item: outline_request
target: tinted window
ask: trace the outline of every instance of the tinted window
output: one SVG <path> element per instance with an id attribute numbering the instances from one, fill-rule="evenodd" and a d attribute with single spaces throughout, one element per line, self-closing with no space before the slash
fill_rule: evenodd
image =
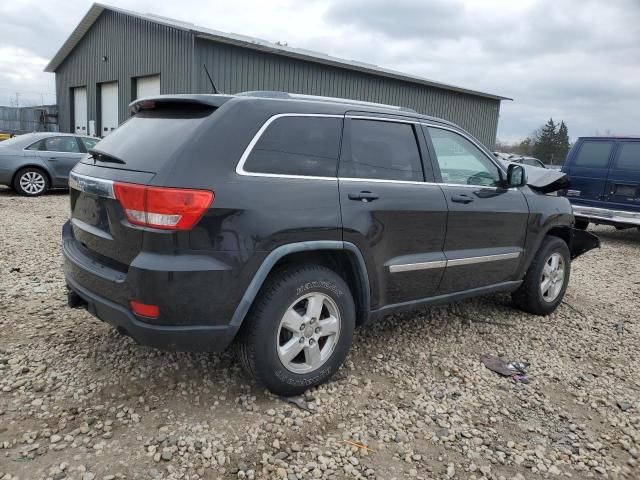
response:
<path id="1" fill-rule="evenodd" d="M 608 164 L 610 154 L 613 147 L 613 143 L 604 141 L 585 141 L 582 144 L 575 160 L 575 166 L 590 168 L 606 168 Z"/>
<path id="2" fill-rule="evenodd" d="M 44 145 L 44 141 L 46 141 L 44 139 L 36 142 L 27 147 L 26 150 L 41 150 Z"/>
<path id="3" fill-rule="evenodd" d="M 499 168 L 477 147 L 463 136 L 451 131 L 435 128 L 428 128 L 436 155 L 443 182 L 453 184 L 492 186 L 498 186 L 500 182 Z"/>
<path id="4" fill-rule="evenodd" d="M 350 136 L 350 146 L 351 154 L 350 158 L 341 163 L 340 176 L 344 177 L 412 181 L 424 181 L 419 151 L 413 126 L 410 124 L 381 121 L 359 120 L 355 119 L 351 121 Z"/>
<path id="5" fill-rule="evenodd" d="M 246 171 L 263 173 L 312 176 L 335 177 L 339 152 L 342 123 L 342 118 L 314 117 L 293 117 L 280 117 L 269 125 L 254 147 L 246 161 L 244 167 Z"/>
<path id="6" fill-rule="evenodd" d="M 85 137 L 79 137 L 83 143 L 86 149 L 87 150 L 91 149 L 100 141 L 97 139 L 89 138 Z"/>
<path id="7" fill-rule="evenodd" d="M 615 166 L 620 169 L 631 170 L 640 170 L 640 141 L 638 142 L 623 142 L 620 147 L 621 149 Z"/>
<path id="8" fill-rule="evenodd" d="M 96 148 L 101 152 L 126 161 L 122 168 L 150 172 L 158 172 L 170 159 L 187 162 L 188 158 L 181 156 L 180 152 L 193 142 L 194 137 L 200 137 L 211 133 L 203 132 L 203 126 L 216 109 L 199 105 L 179 104 L 169 104 L 167 105 L 158 105 L 153 109 L 141 111 L 121 125 L 114 131 L 100 141 Z M 107 163 L 109 167 L 114 163 Z M 99 165 L 101 160 L 96 160 Z"/>
<path id="9" fill-rule="evenodd" d="M 41 145 L 40 149 L 47 151 L 59 152 L 74 153 L 80 153 L 79 147 L 75 137 L 67 136 L 60 136 L 58 137 L 51 137 L 44 140 L 44 145 Z"/>

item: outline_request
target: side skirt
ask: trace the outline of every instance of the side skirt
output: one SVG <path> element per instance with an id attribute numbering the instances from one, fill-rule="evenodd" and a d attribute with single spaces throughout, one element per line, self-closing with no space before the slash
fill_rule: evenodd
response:
<path id="1" fill-rule="evenodd" d="M 448 294 L 389 305 L 370 312 L 369 321 L 377 320 L 389 314 L 416 309 L 422 307 L 440 305 L 458 301 L 473 297 L 489 294 L 510 292 L 514 291 L 521 285 L 522 281 L 510 281 L 501 283 Z"/>

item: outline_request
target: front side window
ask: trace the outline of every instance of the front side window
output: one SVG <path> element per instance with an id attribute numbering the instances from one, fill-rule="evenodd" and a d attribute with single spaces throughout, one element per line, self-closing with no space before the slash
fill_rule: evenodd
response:
<path id="1" fill-rule="evenodd" d="M 610 156 L 613 146 L 613 142 L 607 141 L 584 141 L 581 146 L 575 161 L 575 166 L 587 168 L 607 168 Z"/>
<path id="2" fill-rule="evenodd" d="M 278 118 L 269 125 L 255 145 L 244 164 L 244 171 L 271 174 L 329 177 L 335 177 L 340 147 L 340 142 L 343 122 L 342 118 L 325 117 L 310 117 L 293 116 Z"/>
<path id="3" fill-rule="evenodd" d="M 76 153 L 80 153 L 79 147 L 75 137 L 67 136 L 61 136 L 57 137 L 52 137 L 45 139 L 43 143 L 40 148 L 41 150 L 57 152 Z"/>
<path id="4" fill-rule="evenodd" d="M 621 142 L 620 153 L 616 162 L 616 168 L 627 170 L 640 170 L 640 141 L 635 142 Z"/>
<path id="5" fill-rule="evenodd" d="M 430 135 L 440 170 L 443 183 L 454 184 L 488 186 L 496 187 L 500 185 L 501 178 L 498 167 L 483 154 L 481 150 L 463 136 L 451 131 L 437 128 L 429 127 L 428 131 Z"/>
<path id="6" fill-rule="evenodd" d="M 352 119 L 350 133 L 350 158 L 341 159 L 340 177 L 410 181 L 424 181 L 420 155 L 413 124 L 372 120 L 364 120 Z"/>

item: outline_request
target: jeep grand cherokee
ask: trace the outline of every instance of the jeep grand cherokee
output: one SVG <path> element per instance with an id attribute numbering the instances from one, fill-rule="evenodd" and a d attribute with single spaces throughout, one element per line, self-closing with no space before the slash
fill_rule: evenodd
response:
<path id="1" fill-rule="evenodd" d="M 103 140 L 74 169 L 70 178 L 71 219 L 63 227 L 63 245 L 70 306 L 84 306 L 94 315 L 144 344 L 174 350 L 221 351 L 235 341 L 242 365 L 271 391 L 291 396 L 329 379 L 344 361 L 355 327 L 394 311 L 442 303 L 494 292 L 511 292 L 516 307 L 541 316 L 553 312 L 561 302 L 569 280 L 571 259 L 598 244 L 597 237 L 572 229 L 574 218 L 567 198 L 545 195 L 542 186 L 528 181 L 523 165 L 502 166 L 487 149 L 456 125 L 400 108 L 354 101 L 261 92 L 241 95 L 179 95 L 140 100 L 131 104 L 134 116 Z"/>

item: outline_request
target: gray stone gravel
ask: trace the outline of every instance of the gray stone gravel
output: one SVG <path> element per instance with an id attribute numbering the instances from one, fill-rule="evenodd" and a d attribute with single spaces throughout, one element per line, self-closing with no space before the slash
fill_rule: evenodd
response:
<path id="1" fill-rule="evenodd" d="M 358 330 L 351 353 L 335 381 L 308 392 L 304 398 L 311 412 L 272 396 L 245 377 L 229 353 L 217 355 L 167 353 L 136 345 L 83 311 L 67 309 L 59 243 L 61 225 L 68 216 L 68 195 L 62 192 L 35 199 L 18 198 L 6 188 L 0 193 L 0 480 L 63 479 L 287 479 L 422 479 L 639 478 L 640 424 L 640 368 L 637 363 L 640 344 L 640 232 L 600 227 L 593 230 L 602 237 L 603 248 L 575 261 L 565 304 L 553 315 L 542 319 L 511 309 L 508 296 L 498 295 L 392 317 Z M 489 372 L 478 359 L 485 352 L 530 363 L 527 386 Z"/>

